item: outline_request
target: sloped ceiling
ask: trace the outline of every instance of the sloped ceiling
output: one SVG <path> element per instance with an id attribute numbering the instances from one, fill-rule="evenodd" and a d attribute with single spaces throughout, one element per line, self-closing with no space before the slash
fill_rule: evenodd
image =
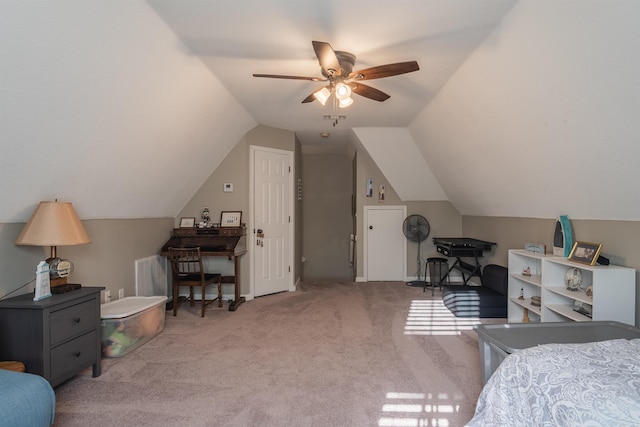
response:
<path id="1" fill-rule="evenodd" d="M 353 128 L 358 146 L 362 146 L 374 160 L 376 164 L 402 201 L 435 201 L 448 200 L 441 186 L 418 149 L 407 128 L 378 128 Z M 393 155 L 389 155 L 388 148 L 391 142 L 393 146 Z"/>
<path id="2" fill-rule="evenodd" d="M 551 2 L 521 1 L 502 21 L 500 25 L 455 73 L 435 98 L 409 126 L 421 151 L 452 202 L 462 214 L 478 215 L 552 218 L 565 214 L 574 219 L 640 220 L 640 202 L 635 184 L 640 181 L 638 163 L 640 156 L 640 54 L 640 32 L 637 22 L 640 11 L 640 1 L 575 1 L 564 0 Z"/>
<path id="3" fill-rule="evenodd" d="M 180 0 L 148 0 L 149 4 L 186 45 L 213 73 L 259 123 L 294 131 L 303 144 L 318 144 L 345 143 L 351 128 L 365 126 L 407 126 L 472 52 L 491 33 L 516 0 L 396 0 L 392 2 L 352 0 L 301 1 L 297 0 Z M 415 59 L 421 68 L 418 72 L 365 82 L 390 95 L 390 99 L 381 103 L 354 95 L 354 105 L 346 109 L 337 109 L 330 105 L 323 106 L 316 102 L 301 105 L 302 100 L 327 83 L 292 80 L 253 78 L 252 73 L 261 73 L 321 77 L 320 68 L 312 46 L 312 40 L 328 42 L 336 50 L 352 52 L 357 57 L 354 70 Z M 324 120 L 323 115 L 347 115 L 335 128 L 331 120 Z M 320 137 L 321 132 L 329 132 L 331 136 L 325 139 Z"/>
<path id="4" fill-rule="evenodd" d="M 547 3 L 534 0 L 329 1 L 309 2 L 294 0 L 174 0 L 124 1 L 92 0 L 72 2 L 3 0 L 0 7 L 0 222 L 25 221 L 39 199 L 72 200 L 82 218 L 174 217 L 241 137 L 257 124 L 295 131 L 302 144 L 346 144 L 352 128 L 406 127 L 440 189 L 464 215 L 552 217 L 565 213 L 574 218 L 640 220 L 640 208 L 633 185 L 640 180 L 637 164 L 640 132 L 639 35 L 634 18 L 640 15 L 640 1 L 559 0 Z M 333 109 L 299 102 L 316 88 L 317 83 L 288 80 L 254 79 L 252 73 L 320 75 L 310 40 L 321 40 L 358 55 L 356 68 L 415 59 L 422 69 L 415 73 L 370 82 L 392 96 L 383 104 L 357 97 L 346 118 L 334 127 L 321 117 Z M 391 144 L 378 155 L 392 159 L 400 153 Z M 332 132 L 329 141 L 318 139 L 320 131 Z"/>
<path id="5" fill-rule="evenodd" d="M 73 202 L 81 219 L 174 217 L 243 135 L 257 124 L 254 120 L 198 58 L 186 53 L 187 49 L 159 17 L 140 1 L 46 1 L 30 2 L 0 1 L 0 194 L 0 222 L 26 221 L 38 201 L 56 199 Z"/>

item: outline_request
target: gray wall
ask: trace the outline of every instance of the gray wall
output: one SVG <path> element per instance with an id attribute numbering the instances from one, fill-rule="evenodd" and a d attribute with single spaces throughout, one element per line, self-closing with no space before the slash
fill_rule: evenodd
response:
<path id="1" fill-rule="evenodd" d="M 508 266 L 508 249 L 522 249 L 525 242 L 544 243 L 547 247 L 547 252 L 551 251 L 555 226 L 555 219 L 518 218 L 510 217 L 490 217 L 464 216 L 462 222 L 462 233 L 466 236 L 492 241 L 498 243 L 493 251 L 481 261 L 483 265 L 490 263 Z M 640 301 L 640 293 L 638 287 L 638 279 L 640 275 L 640 252 L 637 245 L 640 240 L 640 222 L 634 221 L 570 220 L 575 240 L 599 243 L 603 244 L 602 255 L 610 259 L 611 263 L 636 269 L 636 325 L 640 325 L 640 318 L 638 308 Z"/>
<path id="2" fill-rule="evenodd" d="M 352 162 L 350 156 L 344 153 L 331 153 L 329 154 L 303 154 L 302 159 L 304 167 L 302 176 L 303 182 L 303 249 L 302 256 L 306 259 L 302 265 L 302 280 L 307 281 L 317 281 L 326 280 L 349 281 L 353 280 L 353 269 L 349 263 L 349 237 L 352 232 L 351 197 L 352 193 Z"/>

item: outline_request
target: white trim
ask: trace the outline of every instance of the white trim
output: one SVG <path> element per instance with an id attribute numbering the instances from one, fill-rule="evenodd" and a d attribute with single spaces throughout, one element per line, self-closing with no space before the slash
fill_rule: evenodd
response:
<path id="1" fill-rule="evenodd" d="M 254 263 L 254 256 L 253 252 L 256 245 L 254 240 L 255 236 L 253 230 L 255 229 L 254 208 L 254 200 L 255 196 L 254 181 L 255 153 L 258 151 L 268 152 L 287 155 L 291 169 L 289 176 L 289 213 L 291 220 L 289 223 L 289 263 L 290 269 L 289 273 L 288 284 L 289 291 L 296 291 L 296 286 L 293 281 L 294 271 L 295 235 L 295 225 L 294 184 L 295 168 L 293 151 L 277 149 L 261 146 L 250 145 L 249 186 L 249 226 L 247 232 L 247 239 L 249 263 L 250 297 L 246 297 L 247 300 L 255 298 Z"/>

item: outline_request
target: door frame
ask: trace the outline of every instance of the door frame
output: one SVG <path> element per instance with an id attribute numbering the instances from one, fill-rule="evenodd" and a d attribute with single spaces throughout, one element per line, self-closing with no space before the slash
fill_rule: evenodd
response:
<path id="1" fill-rule="evenodd" d="M 362 233 L 363 235 L 363 278 L 365 282 L 369 282 L 368 273 L 368 234 L 367 230 L 369 223 L 369 211 L 378 210 L 401 210 L 404 218 L 407 216 L 407 205 L 384 205 L 382 206 L 366 205 L 364 206 L 363 225 Z M 402 281 L 407 281 L 407 246 L 406 241 L 402 246 Z M 398 231 L 402 234 L 402 229 Z"/>
<path id="2" fill-rule="evenodd" d="M 255 259 L 254 252 L 256 244 L 254 209 L 255 195 L 254 181 L 255 155 L 256 151 L 261 151 L 287 155 L 289 160 L 290 170 L 288 183 L 289 197 L 289 215 L 291 219 L 289 222 L 289 237 L 288 241 L 289 249 L 289 264 L 288 291 L 296 291 L 295 285 L 293 280 L 295 268 L 294 262 L 295 250 L 294 244 L 295 240 L 295 224 L 294 185 L 295 168 L 293 151 L 277 149 L 261 146 L 250 145 L 249 186 L 249 223 L 247 240 L 249 261 L 250 291 L 250 299 L 255 298 L 255 284 L 254 275 L 255 269 L 254 265 Z"/>

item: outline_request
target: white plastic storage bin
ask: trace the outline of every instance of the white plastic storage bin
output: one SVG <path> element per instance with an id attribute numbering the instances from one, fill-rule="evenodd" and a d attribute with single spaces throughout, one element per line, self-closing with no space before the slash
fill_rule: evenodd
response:
<path id="1" fill-rule="evenodd" d="M 121 357 L 143 345 L 163 330 L 165 323 L 165 304 L 168 298 L 164 296 L 153 296 L 151 297 L 127 297 L 101 305 L 102 333 L 102 354 L 107 357 Z"/>

